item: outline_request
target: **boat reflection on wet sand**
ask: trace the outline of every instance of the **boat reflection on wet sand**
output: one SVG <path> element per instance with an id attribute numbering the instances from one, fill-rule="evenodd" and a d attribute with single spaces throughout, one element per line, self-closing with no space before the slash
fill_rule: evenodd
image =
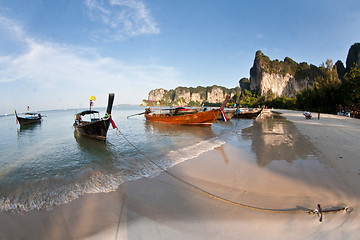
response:
<path id="1" fill-rule="evenodd" d="M 193 135 L 197 137 L 204 137 L 208 138 L 216 136 L 215 135 L 215 134 L 212 129 L 213 128 L 204 128 L 201 126 L 176 125 L 172 125 L 170 128 L 169 125 L 157 122 L 146 121 L 145 123 L 145 127 L 148 133 L 149 132 L 153 133 L 155 132 L 162 135 L 169 136 L 180 136 L 183 134 L 189 134 Z"/>
<path id="2" fill-rule="evenodd" d="M 254 122 L 252 127 L 242 130 L 241 136 L 246 139 L 250 137 L 252 144 L 252 149 L 256 155 L 257 160 L 257 164 L 261 167 L 268 165 L 273 161 L 280 160 L 284 160 L 288 162 L 292 162 L 298 159 L 307 159 L 308 156 L 314 156 L 316 153 L 315 148 L 311 142 L 307 141 L 303 135 L 299 132 L 292 122 L 289 121 L 277 114 L 265 115 L 255 121 Z"/>

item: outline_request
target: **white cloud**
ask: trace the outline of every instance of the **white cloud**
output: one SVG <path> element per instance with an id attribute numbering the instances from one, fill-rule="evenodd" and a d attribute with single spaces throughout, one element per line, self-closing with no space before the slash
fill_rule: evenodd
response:
<path id="1" fill-rule="evenodd" d="M 9 33 L 17 38 L 22 38 L 24 35 L 24 33 L 21 27 L 16 23 L 12 20 L 7 18 L 0 15 L 0 25 L 3 29 L 8 31 L 8 33 Z"/>
<path id="2" fill-rule="evenodd" d="M 105 35 L 107 40 L 116 41 L 125 39 L 127 38 L 145 34 L 158 34 L 160 31 L 150 14 L 144 3 L 138 0 L 85 0 L 85 5 L 87 8 L 90 19 L 96 22 L 101 22 L 102 24 L 101 28 L 95 34 L 96 38 L 103 39 Z"/>
<path id="3" fill-rule="evenodd" d="M 175 86 L 179 83 L 177 70 L 171 67 L 153 64 L 145 65 L 130 65 L 120 60 L 108 57 L 101 56 L 97 49 L 66 45 L 56 43 L 32 38 L 26 33 L 20 25 L 6 18 L 0 16 L 0 33 L 5 29 L 9 33 L 18 38 L 17 40 L 23 45 L 22 49 L 25 49 L 22 53 L 9 55 L 0 55 L 0 91 L 0 95 L 15 99 L 6 99 L 0 103 L 3 104 L 16 101 L 15 93 L 21 95 L 20 88 L 16 89 L 12 89 L 13 93 L 5 92 L 4 86 L 20 84 L 27 87 L 22 91 L 29 91 L 32 89 L 34 93 L 31 97 L 38 98 L 39 105 L 43 105 L 42 109 L 64 108 L 74 107 L 73 103 L 77 103 L 80 99 L 87 100 L 89 94 L 103 95 L 107 96 L 108 91 L 118 93 L 115 103 L 132 103 L 139 104 L 142 98 L 147 98 L 147 93 L 152 89 L 161 86 L 167 88 L 171 88 Z M 65 107 L 64 102 L 56 103 L 55 99 L 64 99 L 68 99 Z M 103 102 L 97 103 L 101 105 L 106 105 L 106 97 Z M 46 103 L 41 96 L 48 96 Z M 24 96 L 29 96 L 29 92 L 24 92 Z M 47 104 L 53 104 L 50 106 L 44 106 Z M 56 104 L 62 104 L 57 107 Z"/>

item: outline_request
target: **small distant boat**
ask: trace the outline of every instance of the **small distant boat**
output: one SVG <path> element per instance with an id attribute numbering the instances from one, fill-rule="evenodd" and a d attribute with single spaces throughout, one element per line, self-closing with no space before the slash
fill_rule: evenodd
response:
<path id="1" fill-rule="evenodd" d="M 19 116 L 16 111 L 17 110 L 14 110 L 17 122 L 18 123 L 22 126 L 31 124 L 40 123 L 42 119 L 42 115 L 39 113 L 25 113 L 25 115 L 23 116 Z"/>
<path id="2" fill-rule="evenodd" d="M 235 115 L 236 111 L 234 110 L 223 110 L 224 113 L 227 119 L 230 120 Z M 222 118 L 221 114 L 220 114 L 217 119 L 218 120 L 222 120 Z"/>
<path id="3" fill-rule="evenodd" d="M 261 115 L 262 109 L 255 109 L 253 110 L 247 110 L 238 112 L 232 117 L 235 118 L 241 118 L 252 119 L 257 118 L 260 113 Z"/>
<path id="4" fill-rule="evenodd" d="M 76 132 L 88 137 L 105 141 L 110 123 L 112 123 L 111 114 L 113 103 L 114 97 L 114 93 L 110 93 L 109 96 L 107 109 L 104 117 L 100 118 L 98 111 L 91 110 L 87 110 L 80 112 L 75 115 L 75 121 L 73 125 L 75 128 Z M 83 118 L 85 115 L 90 116 L 90 121 L 84 121 Z"/>
<path id="5" fill-rule="evenodd" d="M 211 126 L 217 118 L 229 99 L 229 96 L 226 96 L 226 98 L 222 105 L 219 109 L 215 109 L 206 111 L 202 111 L 198 110 L 194 111 L 186 110 L 189 112 L 183 111 L 175 111 L 177 110 L 164 111 L 160 108 L 160 113 L 155 113 L 151 107 L 146 109 L 145 116 L 147 121 L 158 122 L 169 124 L 186 125 L 210 126 Z"/>

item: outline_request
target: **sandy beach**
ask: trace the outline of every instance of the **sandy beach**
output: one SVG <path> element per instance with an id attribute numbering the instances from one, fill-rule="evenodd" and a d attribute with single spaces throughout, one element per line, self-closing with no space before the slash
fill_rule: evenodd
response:
<path id="1" fill-rule="evenodd" d="M 220 147 L 177 165 L 167 170 L 172 174 L 208 192 L 215 194 L 233 202 L 275 211 L 265 211 L 248 208 L 219 200 L 181 182 L 164 172 L 153 178 L 142 179 L 124 184 L 114 192 L 84 195 L 75 201 L 46 210 L 18 213 L 0 212 L 0 239 L 359 239 L 360 235 L 360 159 L 360 120 L 335 115 L 323 114 L 317 120 L 317 114 L 313 113 L 314 119 L 306 120 L 300 111 L 274 110 L 280 114 L 258 118 L 251 127 L 239 132 L 234 131 L 232 138 Z M 317 207 L 318 203 L 325 209 L 349 207 L 349 212 L 342 211 L 324 214 L 322 223 L 316 215 L 311 215 L 305 212 Z M 249 141 L 238 141 L 243 138 Z"/>

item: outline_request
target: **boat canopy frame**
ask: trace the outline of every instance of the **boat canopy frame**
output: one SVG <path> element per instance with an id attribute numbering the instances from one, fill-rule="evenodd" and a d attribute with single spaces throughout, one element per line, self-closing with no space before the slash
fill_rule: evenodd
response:
<path id="1" fill-rule="evenodd" d="M 160 109 L 158 109 L 160 111 L 161 114 L 162 112 L 162 102 L 159 100 L 145 100 L 148 101 L 150 104 L 149 108 L 150 112 L 151 113 L 155 112 L 157 109 L 154 109 L 155 108 L 157 103 L 159 106 L 160 104 Z M 153 107 L 152 103 L 155 103 Z M 154 111 L 153 110 L 153 109 L 155 110 Z"/>
<path id="2" fill-rule="evenodd" d="M 76 114 L 75 115 L 75 121 L 79 123 L 82 122 L 87 122 L 90 120 L 84 119 L 81 118 L 85 116 L 90 116 L 87 118 L 91 120 L 89 121 L 92 122 L 96 121 L 101 120 L 100 116 L 99 111 L 91 110 L 85 110 Z"/>
<path id="3" fill-rule="evenodd" d="M 91 110 L 87 110 L 80 112 L 75 115 L 82 115 L 80 116 L 88 115 L 92 114 L 99 113 L 99 111 Z"/>

